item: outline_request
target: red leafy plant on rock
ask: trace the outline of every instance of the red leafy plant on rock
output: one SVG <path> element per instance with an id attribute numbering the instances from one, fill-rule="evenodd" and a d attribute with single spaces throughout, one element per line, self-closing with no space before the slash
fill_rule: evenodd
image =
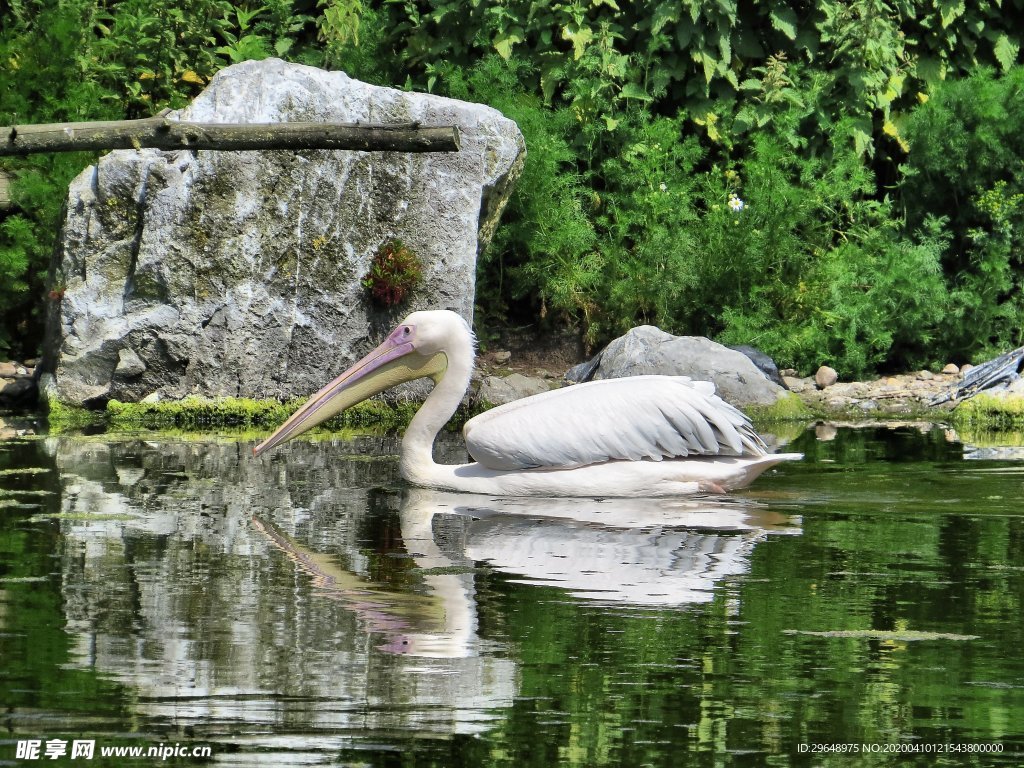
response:
<path id="1" fill-rule="evenodd" d="M 369 272 L 363 278 L 362 285 L 370 294 L 373 300 L 384 307 L 392 307 L 405 301 L 411 291 L 421 283 L 423 278 L 422 264 L 417 256 L 398 239 L 393 239 L 383 244 L 374 256 Z"/>

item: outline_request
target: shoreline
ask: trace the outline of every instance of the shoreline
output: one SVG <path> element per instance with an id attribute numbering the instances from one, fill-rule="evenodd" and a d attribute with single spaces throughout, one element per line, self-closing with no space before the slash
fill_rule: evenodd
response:
<path id="1" fill-rule="evenodd" d="M 812 384 L 792 391 L 773 406 L 744 408 L 759 429 L 788 423 L 806 425 L 828 423 L 845 426 L 927 423 L 992 430 L 1024 430 L 1024 395 L 997 396 L 981 393 L 962 401 L 930 407 L 927 402 L 942 390 L 931 386 L 908 388 L 906 384 L 916 373 L 874 381 L 836 384 L 819 390 Z M 109 402 L 104 410 L 92 410 L 54 402 L 0 411 L 0 420 L 5 415 L 21 421 L 36 419 L 49 432 L 99 429 L 122 432 L 139 430 L 172 429 L 201 433 L 226 429 L 259 432 L 274 430 L 304 401 L 286 402 L 229 397 L 211 399 L 192 396 L 180 400 L 143 403 Z M 325 423 L 324 430 L 403 430 L 419 406 L 415 401 L 375 399 L 358 404 Z M 492 407 L 474 394 L 466 398 L 448 426 L 457 430 L 467 419 Z"/>
<path id="2" fill-rule="evenodd" d="M 788 423 L 857 425 L 897 423 L 930 423 L 979 429 L 1024 430 L 1024 377 L 1007 389 L 983 391 L 967 399 L 931 406 L 930 401 L 954 387 L 962 378 L 962 373 L 921 371 L 856 382 L 837 382 L 820 387 L 813 377 L 784 377 L 789 392 L 772 406 L 742 408 L 759 428 Z M 297 399 L 289 402 L 232 397 L 206 398 L 192 395 L 181 399 L 132 403 L 108 402 L 105 408 L 93 410 L 25 395 L 28 381 L 36 382 L 32 369 L 22 364 L 6 364 L 12 369 L 1 371 L 17 382 L 17 398 L 0 399 L 0 420 L 6 415 L 20 421 L 39 420 L 43 429 L 53 432 L 92 428 L 113 431 L 168 429 L 203 432 L 227 429 L 260 432 L 276 428 L 305 400 Z M 481 353 L 469 392 L 448 427 L 458 429 L 469 418 L 492 407 L 487 395 L 496 391 L 493 384 L 515 380 L 542 389 L 565 383 L 562 377 L 550 371 L 564 368 L 565 360 L 517 354 L 516 361 Z M 405 428 L 419 404 L 414 401 L 391 398 L 370 400 L 355 406 L 326 423 L 325 429 L 390 431 Z"/>

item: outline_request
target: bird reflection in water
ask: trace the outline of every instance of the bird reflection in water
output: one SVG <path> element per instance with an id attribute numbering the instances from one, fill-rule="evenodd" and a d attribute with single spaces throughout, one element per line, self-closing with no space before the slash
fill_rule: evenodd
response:
<path id="1" fill-rule="evenodd" d="M 399 513 L 402 540 L 409 555 L 421 574 L 423 590 L 413 591 L 376 582 L 348 570 L 330 555 L 315 553 L 265 520 L 253 517 L 253 525 L 313 580 L 318 595 L 334 600 L 357 615 L 369 632 L 386 638 L 378 648 L 386 652 L 438 658 L 474 656 L 480 651 L 473 570 L 466 563 L 481 562 L 524 583 L 561 587 L 575 597 L 629 605 L 678 606 L 712 601 L 716 584 L 749 571 L 749 558 L 756 544 L 772 534 L 799 534 L 800 519 L 775 512 L 752 500 L 741 498 L 632 499 L 530 498 L 492 497 L 412 488 L 404 492 Z M 450 530 L 453 517 L 460 530 L 455 552 L 450 541 L 439 543 L 436 529 Z"/>

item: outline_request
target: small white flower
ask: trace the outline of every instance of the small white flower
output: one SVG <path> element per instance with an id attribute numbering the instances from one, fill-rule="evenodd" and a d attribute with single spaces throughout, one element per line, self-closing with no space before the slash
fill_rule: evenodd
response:
<path id="1" fill-rule="evenodd" d="M 745 207 L 745 202 L 735 194 L 731 194 L 728 203 L 729 208 L 735 213 L 742 211 Z"/>

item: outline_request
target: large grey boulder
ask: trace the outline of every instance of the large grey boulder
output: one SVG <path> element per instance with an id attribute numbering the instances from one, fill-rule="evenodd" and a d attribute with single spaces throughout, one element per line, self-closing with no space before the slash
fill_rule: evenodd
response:
<path id="1" fill-rule="evenodd" d="M 70 403 L 96 405 L 111 399 L 178 398 L 188 395 L 286 398 L 309 394 L 364 353 L 406 312 L 420 308 L 450 308 L 472 320 L 476 258 L 492 233 L 524 157 L 524 139 L 515 124 L 490 107 L 364 84 L 345 75 L 274 60 L 241 63 L 221 71 L 189 107 L 169 117 L 201 122 L 357 121 L 379 123 L 417 121 L 424 125 L 457 125 L 461 134 L 460 152 L 419 154 L 343 151 L 240 152 L 131 150 L 110 152 L 76 178 L 70 186 L 63 237 L 52 268 L 54 288 L 44 358 L 43 394 Z M 406 304 L 387 310 L 373 307 L 360 283 L 380 245 L 400 238 L 424 263 L 424 283 Z"/>
<path id="2" fill-rule="evenodd" d="M 728 402 L 738 407 L 772 405 L 787 395 L 786 390 L 772 381 L 744 354 L 702 337 L 674 336 L 652 326 L 639 326 L 611 342 L 597 357 L 572 369 L 566 377 L 574 381 L 596 380 L 650 374 L 688 376 L 693 379 L 713 382 L 719 395 Z"/>

